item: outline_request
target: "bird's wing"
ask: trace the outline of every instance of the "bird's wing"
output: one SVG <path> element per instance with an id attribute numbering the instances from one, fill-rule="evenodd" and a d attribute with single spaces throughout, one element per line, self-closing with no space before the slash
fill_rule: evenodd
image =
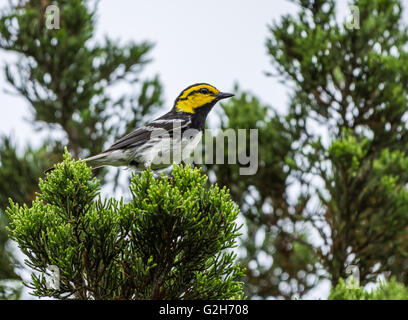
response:
<path id="1" fill-rule="evenodd" d="M 103 153 L 116 150 L 126 149 L 142 145 L 152 139 L 159 137 L 161 137 L 166 133 L 172 138 L 174 130 L 182 130 L 186 128 L 191 122 L 189 118 L 181 117 L 176 118 L 169 113 L 155 120 L 150 123 L 143 126 L 124 136 L 112 145 Z"/>

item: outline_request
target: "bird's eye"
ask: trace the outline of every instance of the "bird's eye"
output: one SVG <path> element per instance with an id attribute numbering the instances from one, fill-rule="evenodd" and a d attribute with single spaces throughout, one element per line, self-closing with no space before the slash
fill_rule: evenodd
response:
<path id="1" fill-rule="evenodd" d="M 200 93 L 204 94 L 208 94 L 209 92 L 210 91 L 206 88 L 201 88 L 200 91 Z"/>

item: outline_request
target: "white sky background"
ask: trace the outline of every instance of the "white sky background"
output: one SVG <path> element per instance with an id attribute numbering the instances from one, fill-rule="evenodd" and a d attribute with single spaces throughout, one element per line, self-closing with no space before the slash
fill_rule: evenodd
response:
<path id="1" fill-rule="evenodd" d="M 175 98 L 185 87 L 198 82 L 207 82 L 214 85 L 222 91 L 231 91 L 235 81 L 239 83 L 242 88 L 249 89 L 267 101 L 275 101 L 282 106 L 286 105 L 286 96 L 283 87 L 276 87 L 276 81 L 264 76 L 263 71 L 271 69 L 269 59 L 266 55 L 265 40 L 267 33 L 267 24 L 285 12 L 295 12 L 296 7 L 288 1 L 257 0 L 253 1 L 221 0 L 212 0 L 204 2 L 181 0 L 165 1 L 161 0 L 139 1 L 112 1 L 102 0 L 99 7 L 99 17 L 98 34 L 108 34 L 115 38 L 126 39 L 147 39 L 156 43 L 152 55 L 154 63 L 148 67 L 150 74 L 159 73 L 164 85 L 167 110 L 171 107 Z"/>
<path id="2" fill-rule="evenodd" d="M 240 88 L 252 92 L 264 102 L 284 113 L 287 107 L 289 90 L 276 79 L 264 76 L 264 71 L 274 71 L 270 63 L 270 58 L 266 53 L 265 40 L 269 34 L 267 25 L 280 19 L 282 15 L 296 12 L 297 8 L 293 3 L 283 0 L 208 0 L 204 2 L 185 0 L 153 0 L 145 1 L 123 0 L 116 1 L 100 0 L 96 30 L 98 40 L 102 40 L 105 34 L 114 39 L 119 39 L 123 42 L 147 40 L 156 44 L 150 55 L 154 62 L 148 64 L 143 75 L 152 76 L 158 73 L 164 88 L 165 103 L 162 112 L 171 108 L 173 101 L 182 89 L 196 82 L 207 82 L 214 85 L 222 91 L 231 91 L 235 82 L 239 84 Z M 0 134 L 12 134 L 17 141 L 20 149 L 28 143 L 39 146 L 42 136 L 33 131 L 31 124 L 23 119 L 30 119 L 29 105 L 23 98 L 5 93 L 5 89 L 12 90 L 4 79 L 4 72 L 0 70 Z M 328 291 L 327 284 L 310 294 L 308 298 L 326 298 Z M 4 66 L 5 61 L 15 61 L 16 55 L 6 54 L 0 50 L 0 67 Z M 338 12 L 343 18 L 347 13 L 347 0 L 338 0 Z M 0 0 L 0 9 L 8 4 L 6 0 Z"/>

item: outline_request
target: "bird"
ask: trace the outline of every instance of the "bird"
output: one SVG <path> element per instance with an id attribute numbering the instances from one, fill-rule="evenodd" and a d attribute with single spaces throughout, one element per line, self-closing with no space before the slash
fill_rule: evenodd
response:
<path id="1" fill-rule="evenodd" d="M 101 153 L 84 159 L 87 165 L 95 169 L 105 166 L 112 166 L 119 167 L 124 166 L 137 171 L 142 171 L 148 168 L 154 171 L 160 171 L 170 167 L 175 163 L 180 163 L 190 156 L 200 141 L 203 133 L 207 116 L 218 101 L 234 96 L 234 94 L 219 91 L 216 87 L 206 83 L 196 83 L 184 89 L 177 97 L 171 110 L 162 116 L 138 128 L 121 138 Z M 45 173 L 51 172 L 55 168 L 49 168 Z"/>

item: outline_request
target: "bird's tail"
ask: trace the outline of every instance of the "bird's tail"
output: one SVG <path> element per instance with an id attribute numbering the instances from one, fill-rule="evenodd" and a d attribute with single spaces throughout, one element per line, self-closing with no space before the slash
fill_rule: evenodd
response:
<path id="1" fill-rule="evenodd" d="M 100 154 L 84 159 L 85 162 L 86 160 L 87 165 L 92 167 L 92 170 L 99 168 L 107 164 L 106 161 L 107 153 L 100 153 Z"/>
<path id="2" fill-rule="evenodd" d="M 87 165 L 92 167 L 92 170 L 102 167 L 106 164 L 106 158 L 107 154 L 106 153 L 102 153 L 82 160 L 86 161 Z M 54 170 L 55 168 L 56 167 L 51 167 L 44 171 L 44 173 L 45 175 Z"/>

